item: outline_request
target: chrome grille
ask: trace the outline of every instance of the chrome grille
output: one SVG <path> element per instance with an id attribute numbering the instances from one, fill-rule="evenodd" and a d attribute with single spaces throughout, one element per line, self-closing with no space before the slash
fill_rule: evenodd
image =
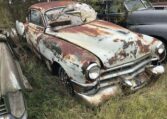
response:
<path id="1" fill-rule="evenodd" d="M 145 71 L 146 66 L 152 63 L 151 58 L 149 54 L 133 62 L 128 63 L 124 65 L 108 69 L 101 72 L 100 83 L 101 87 L 111 85 L 117 83 L 121 82 L 120 81 L 120 79 L 132 79 L 136 76 L 144 71 Z"/>
<path id="2" fill-rule="evenodd" d="M 1 98 L 0 101 L 0 116 L 8 113 L 6 104 L 4 98 Z"/>

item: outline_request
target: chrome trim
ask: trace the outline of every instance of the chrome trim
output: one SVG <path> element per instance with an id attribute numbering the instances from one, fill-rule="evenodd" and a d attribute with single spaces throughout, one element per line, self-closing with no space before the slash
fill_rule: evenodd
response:
<path id="1" fill-rule="evenodd" d="M 145 68 L 143 68 L 135 72 L 131 75 L 130 76 L 126 76 L 122 77 L 126 80 L 129 80 L 134 78 L 135 77 L 139 74 L 145 71 Z"/>
<path id="2" fill-rule="evenodd" d="M 135 60 L 135 61 L 130 62 L 122 65 L 111 68 L 106 70 L 102 70 L 101 73 L 107 72 L 121 68 L 126 67 L 133 65 L 134 65 L 142 60 L 143 60 L 150 57 L 150 53 L 149 53 L 144 56 Z"/>
<path id="3" fill-rule="evenodd" d="M 6 104 L 5 99 L 4 97 L 1 97 L 0 102 L 0 116 L 2 116 L 8 113 L 8 109 Z"/>
<path id="4" fill-rule="evenodd" d="M 105 101 L 109 99 L 110 99 L 110 97 L 117 95 L 122 93 L 123 91 L 121 87 L 121 84 L 117 84 L 113 85 L 106 85 L 105 87 L 101 87 L 101 85 L 98 91 L 97 89 L 97 92 L 93 94 L 81 93 L 75 92 L 75 94 L 88 104 L 92 106 L 98 106 Z M 126 87 L 128 88 L 132 91 L 135 91 L 139 89 L 144 87 L 146 85 L 150 83 L 148 82 L 154 79 L 147 77 L 146 76 L 146 80 L 140 85 L 135 87 Z M 153 74 L 155 73 L 152 70 L 152 68 L 147 69 L 151 71 L 150 74 L 151 72 L 150 76 L 157 76 L 162 73 Z M 134 76 L 136 75 L 141 72 L 142 72 L 143 69 L 146 70 L 143 68 L 139 70 L 139 71 L 132 75 L 132 76 L 136 77 Z M 158 69 L 159 66 L 155 67 L 153 68 L 156 68 Z M 161 64 L 160 67 L 163 67 L 164 68 Z M 131 79 L 134 80 L 136 79 Z"/>
<path id="5" fill-rule="evenodd" d="M 6 36 L 5 35 L 0 33 L 0 42 L 6 42 Z"/>
<path id="6" fill-rule="evenodd" d="M 97 80 L 92 83 L 85 84 L 74 81 L 76 80 L 71 80 L 71 82 L 77 85 L 82 87 L 86 87 L 86 88 L 88 87 L 92 87 L 97 85 L 99 81 L 100 80 Z"/>
<path id="7" fill-rule="evenodd" d="M 119 72 L 114 73 L 107 75 L 103 75 L 105 76 L 100 77 L 100 80 L 104 80 L 116 77 L 127 74 L 132 73 L 136 71 L 140 68 L 145 66 L 146 65 L 151 62 L 151 59 L 148 59 L 144 61 L 130 69 L 126 70 L 128 69 L 123 70 Z"/>
<path id="8" fill-rule="evenodd" d="M 93 63 L 89 65 L 86 70 L 86 78 L 90 79 L 91 81 L 95 81 L 100 75 L 100 70 L 101 72 L 100 68 L 97 63 Z M 93 67 L 97 67 L 99 71 L 98 72 L 98 76 L 95 78 L 91 78 L 89 74 L 90 74 L 91 67 L 92 69 Z"/>
<path id="9" fill-rule="evenodd" d="M 121 90 L 119 86 L 117 85 L 113 86 L 110 86 L 105 88 L 101 88 L 98 92 L 92 95 L 88 95 L 75 92 L 75 94 L 88 104 L 93 106 L 97 106 L 107 100 L 111 98 L 110 97 L 114 96 L 121 93 Z"/>
<path id="10" fill-rule="evenodd" d="M 93 67 L 95 66 L 100 67 L 96 64 L 98 63 L 93 63 L 89 65 L 86 70 L 88 71 Z"/>
<path id="11" fill-rule="evenodd" d="M 131 80 L 132 79 L 136 76 L 141 73 L 146 69 L 144 68 L 141 69 L 132 74 L 128 76 L 123 76 L 116 80 L 113 79 L 112 81 L 110 80 L 108 80 L 104 81 L 106 80 L 101 80 L 100 84 L 100 88 L 105 87 L 110 85 L 114 85 L 120 83 L 120 81 L 121 80 Z M 119 80 L 119 79 L 120 79 L 120 80 Z"/>
<path id="12" fill-rule="evenodd" d="M 158 61 L 158 59 L 159 58 L 155 57 L 150 60 L 152 61 Z"/>

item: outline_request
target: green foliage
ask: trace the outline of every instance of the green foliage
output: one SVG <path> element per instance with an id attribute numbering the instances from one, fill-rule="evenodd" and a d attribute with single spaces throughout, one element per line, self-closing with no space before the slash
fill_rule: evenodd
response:
<path id="1" fill-rule="evenodd" d="M 0 27 L 8 27 L 12 25 L 12 19 L 9 9 L 8 11 L 8 7 L 6 2 L 3 1 L 5 0 L 0 0 L 0 16 L 1 14 L 0 19 Z"/>

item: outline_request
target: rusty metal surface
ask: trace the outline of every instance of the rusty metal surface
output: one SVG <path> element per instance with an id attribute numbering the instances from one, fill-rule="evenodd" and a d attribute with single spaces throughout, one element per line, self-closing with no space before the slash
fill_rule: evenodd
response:
<path id="1" fill-rule="evenodd" d="M 121 93 L 121 91 L 119 87 L 120 86 L 113 86 L 103 89 L 99 90 L 96 94 L 97 95 L 92 95 L 88 96 L 83 94 L 78 93 L 77 96 L 78 96 L 84 100 L 85 102 L 94 106 L 98 106 L 100 104 L 105 100 L 108 100 L 113 96 L 117 95 Z"/>
<path id="2" fill-rule="evenodd" d="M 84 75 L 82 74 L 89 64 L 93 62 L 97 62 L 100 65 L 98 58 L 97 58 L 92 54 L 86 50 L 85 50 L 82 48 L 70 43 L 65 41 L 58 38 L 56 38 L 52 36 L 45 35 L 43 38 L 38 41 L 40 43 L 38 44 L 37 44 L 39 49 L 38 50 L 43 56 L 53 63 L 54 62 L 58 62 L 64 69 L 69 75 L 71 77 L 73 77 L 73 79 L 78 81 L 81 83 L 85 83 L 88 81 L 86 80 L 79 80 L 81 79 L 85 79 Z"/>
<path id="3" fill-rule="evenodd" d="M 111 85 L 119 84 L 123 81 L 128 80 L 129 85 L 131 81 L 136 80 L 136 84 L 132 87 L 137 89 L 141 87 L 137 82 L 144 83 L 137 77 L 141 77 L 141 79 L 149 79 L 147 75 L 143 75 L 143 77 L 140 75 L 146 73 L 146 69 L 150 67 L 150 70 L 155 67 L 151 64 L 153 60 L 158 62 L 159 58 L 157 54 L 157 46 L 161 46 L 162 42 L 156 39 L 146 35 L 141 34 L 137 34 L 119 26 L 105 21 L 100 20 L 96 20 L 95 16 L 96 14 L 91 7 L 82 7 L 87 5 L 86 4 L 74 3 L 67 2 L 63 2 L 63 5 L 61 4 L 53 5 L 57 2 L 43 3 L 34 5 L 29 9 L 33 9 L 37 7 L 40 7 L 41 14 L 43 22 L 46 23 L 46 28 L 31 22 L 27 22 L 25 28 L 25 33 L 27 41 L 32 50 L 41 58 L 43 58 L 49 62 L 48 64 L 52 66 L 56 62 L 63 68 L 70 78 L 71 81 L 76 85 L 74 90 L 82 97 L 86 99 L 90 103 L 94 102 L 95 105 L 100 103 L 112 96 L 116 91 L 112 89 Z M 87 79 L 86 73 L 87 67 L 92 63 L 97 63 L 101 70 L 101 74 L 95 81 L 91 81 Z M 76 21 L 71 14 L 75 14 L 74 13 L 78 15 L 78 13 L 82 14 L 83 12 L 86 19 L 80 22 Z M 64 7 L 64 5 L 68 5 L 65 8 L 55 12 L 52 8 L 59 7 Z M 91 9 L 92 16 L 87 16 L 92 19 L 87 20 L 86 13 L 90 11 L 87 9 Z M 80 90 L 81 86 L 83 88 L 88 88 L 89 86 L 89 91 L 82 93 Z M 97 92 L 103 88 L 107 90 L 107 92 L 103 91 Z M 73 8 L 69 15 L 68 15 L 71 7 Z M 55 25 L 56 23 L 60 23 L 59 26 Z M 83 17 L 81 14 L 77 17 Z M 49 18 L 53 16 L 54 20 Z M 90 93 L 93 96 L 89 97 Z M 75 22 L 73 25 L 73 20 Z M 50 9 L 50 11 L 46 10 Z"/>
<path id="4" fill-rule="evenodd" d="M 38 3 L 34 5 L 31 6 L 30 9 L 39 9 L 43 11 L 49 10 L 49 9 L 57 7 L 66 6 L 69 4 L 75 3 L 72 1 L 54 1 L 52 2 L 46 2 Z"/>
<path id="5" fill-rule="evenodd" d="M 122 65 L 122 64 L 134 61 L 139 58 L 149 53 L 151 53 L 151 46 L 158 43 L 158 41 L 154 41 L 154 39 L 150 37 L 147 36 L 147 40 L 143 40 L 145 39 L 140 37 L 137 34 L 133 33 L 128 30 L 115 25 L 114 24 L 102 21 L 95 21 L 88 24 L 60 30 L 58 33 L 55 33 L 55 37 L 56 36 L 70 42 L 82 47 L 88 50 L 97 56 L 98 56 L 98 58 L 102 60 L 103 64 L 106 68 L 110 68 L 115 66 Z"/>
<path id="6" fill-rule="evenodd" d="M 135 91 L 149 84 L 149 82 L 155 80 L 163 73 L 164 73 L 164 69 L 163 66 L 158 66 L 153 68 L 148 69 L 150 68 L 144 69 L 146 70 L 139 73 L 139 71 L 135 77 L 135 78 L 126 79 L 126 77 L 122 77 L 123 80 L 124 78 L 123 82 L 117 82 L 112 84 L 111 83 L 109 87 L 108 84 L 105 86 L 101 85 L 99 86 L 101 87 L 100 90 L 97 91 L 96 94 L 92 95 L 83 94 L 79 93 L 76 92 L 77 96 L 78 96 L 84 100 L 85 102 L 94 106 L 99 106 L 103 102 L 110 99 L 112 97 L 116 95 L 120 95 L 124 92 L 126 92 L 123 90 L 127 90 L 121 87 L 121 85 L 117 85 L 120 83 L 122 83 L 122 86 L 125 86 L 128 90 L 129 87 L 131 91 Z M 155 74 L 154 70 L 158 71 Z"/>

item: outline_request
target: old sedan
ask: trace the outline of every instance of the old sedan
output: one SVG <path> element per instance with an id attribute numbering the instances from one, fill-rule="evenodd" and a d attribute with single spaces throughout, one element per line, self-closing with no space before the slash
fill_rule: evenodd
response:
<path id="1" fill-rule="evenodd" d="M 37 56 L 45 61 L 49 70 L 58 75 L 60 79 L 67 88 L 70 94 L 79 96 L 89 103 L 94 105 L 98 105 L 112 96 L 122 91 L 124 91 L 122 87 L 128 87 L 126 88 L 133 91 L 139 89 L 147 84 L 151 80 L 153 80 L 152 76 L 156 76 L 162 74 L 164 71 L 164 67 L 160 65 L 160 61 L 165 57 L 165 52 L 163 43 L 149 36 L 135 33 L 109 22 L 96 19 L 96 12 L 87 4 L 69 1 L 64 2 L 60 1 L 54 2 L 47 2 L 35 4 L 30 7 L 27 18 L 27 21 L 24 25 L 20 22 L 16 21 L 16 27 L 19 34 L 26 37 L 26 39 L 30 47 L 37 55 Z"/>

